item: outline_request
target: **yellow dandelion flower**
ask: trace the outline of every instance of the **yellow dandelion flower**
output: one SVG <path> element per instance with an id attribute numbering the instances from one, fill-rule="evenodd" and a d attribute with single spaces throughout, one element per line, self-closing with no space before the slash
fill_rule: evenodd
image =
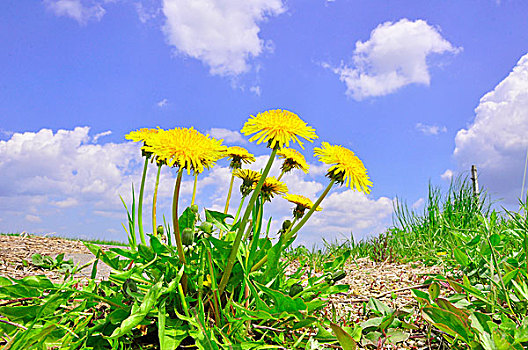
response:
<path id="1" fill-rule="evenodd" d="M 260 180 L 261 174 L 253 170 L 249 169 L 236 169 L 233 174 L 244 181 L 240 187 L 240 191 L 243 197 L 246 197 L 252 191 L 255 184 Z"/>
<path id="2" fill-rule="evenodd" d="M 306 209 L 311 209 L 314 205 L 310 199 L 301 195 L 291 194 L 286 194 L 286 195 L 282 197 L 294 204 L 296 204 L 296 206 L 293 211 L 293 216 L 298 219 L 302 218 Z M 317 206 L 316 211 L 320 211 L 323 209 L 319 206 Z"/>
<path id="3" fill-rule="evenodd" d="M 153 137 L 152 136 L 157 134 L 159 130 L 157 129 L 146 128 L 142 128 L 135 131 L 130 132 L 129 134 L 125 135 L 125 139 L 134 141 L 135 142 L 147 142 L 149 138 Z"/>
<path id="4" fill-rule="evenodd" d="M 208 135 L 204 135 L 192 128 L 177 128 L 169 130 L 161 130 L 154 136 L 149 139 L 147 144 L 143 147 L 146 151 L 151 152 L 170 166 L 176 166 L 187 169 L 189 175 L 191 170 L 196 173 L 201 173 L 206 168 L 211 168 L 218 159 L 222 158 L 225 154 L 227 147 L 222 145 L 222 140 L 216 140 Z"/>
<path id="5" fill-rule="evenodd" d="M 282 165 L 281 170 L 286 173 L 295 168 L 300 169 L 306 173 L 308 173 L 309 167 L 304 157 L 301 153 L 294 149 L 287 148 L 283 148 L 277 152 L 280 159 L 285 159 Z"/>
<path id="6" fill-rule="evenodd" d="M 255 161 L 254 155 L 250 153 L 245 149 L 241 147 L 237 146 L 233 146 L 228 148 L 226 152 L 226 156 L 231 159 L 230 167 L 233 169 L 240 169 L 241 167 L 242 163 L 249 164 Z"/>
<path id="7" fill-rule="evenodd" d="M 309 126 L 295 114 L 286 110 L 277 109 L 266 111 L 250 117 L 241 130 L 246 136 L 256 134 L 250 138 L 250 141 L 257 140 L 257 144 L 264 142 L 268 142 L 269 147 L 274 148 L 277 144 L 280 149 L 285 146 L 289 146 L 290 141 L 297 142 L 304 149 L 303 144 L 298 137 L 301 137 L 311 142 L 318 137 L 313 128 Z"/>
<path id="8" fill-rule="evenodd" d="M 344 147 L 337 145 L 331 145 L 327 142 L 322 142 L 322 148 L 314 147 L 314 155 L 318 157 L 320 161 L 326 164 L 334 164 L 328 171 L 327 176 L 333 180 L 341 184 L 346 184 L 346 186 L 369 194 L 372 183 L 367 175 L 367 171 L 362 162 L 352 151 Z"/>
<path id="9" fill-rule="evenodd" d="M 274 177 L 267 177 L 264 181 L 260 192 L 264 201 L 271 201 L 275 194 L 281 195 L 287 193 L 288 189 L 285 183 L 279 181 Z M 252 186 L 256 188 L 256 183 Z"/>

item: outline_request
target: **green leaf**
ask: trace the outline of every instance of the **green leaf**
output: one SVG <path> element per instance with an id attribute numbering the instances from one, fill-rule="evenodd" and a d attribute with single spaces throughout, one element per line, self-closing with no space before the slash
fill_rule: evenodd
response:
<path id="1" fill-rule="evenodd" d="M 232 215 L 210 210 L 204 209 L 206 218 L 206 221 L 213 223 L 217 228 L 223 231 L 230 231 L 231 229 L 231 225 L 226 224 L 225 221 L 228 218 L 234 218 Z"/>
<path id="2" fill-rule="evenodd" d="M 337 337 L 338 340 L 343 349 L 344 350 L 353 350 L 357 349 L 357 345 L 356 342 L 350 334 L 349 334 L 339 326 L 334 323 L 330 323 L 330 326 L 334 332 Z"/>
<path id="3" fill-rule="evenodd" d="M 500 235 L 499 235 L 495 233 L 491 235 L 489 239 L 491 244 L 494 248 L 498 247 L 500 245 L 501 241 Z"/>
<path id="4" fill-rule="evenodd" d="M 274 301 L 273 305 L 270 309 L 271 314 L 280 314 L 284 312 L 296 314 L 300 315 L 299 312 L 307 310 L 307 306 L 301 298 L 293 298 L 288 295 L 282 293 L 255 282 L 255 286 Z"/>
<path id="5" fill-rule="evenodd" d="M 148 246 L 141 244 L 139 245 L 138 246 L 138 250 L 140 257 L 149 262 L 153 260 L 155 256 L 155 254 L 150 247 L 146 247 Z"/>
<path id="6" fill-rule="evenodd" d="M 121 323 L 120 327 L 116 328 L 112 334 L 111 334 L 110 338 L 117 338 L 129 332 L 133 328 L 140 324 L 140 323 L 154 306 L 156 303 L 161 291 L 163 281 L 159 281 L 149 289 L 142 302 L 140 306 L 136 308 L 135 312 L 132 312 L 130 316 Z"/>
<path id="7" fill-rule="evenodd" d="M 382 302 L 376 299 L 371 297 L 367 305 L 367 308 L 372 311 L 378 315 L 382 315 L 385 316 L 393 313 L 395 311 L 394 310 L 386 305 Z"/>
<path id="8" fill-rule="evenodd" d="M 187 207 L 179 218 L 178 220 L 180 232 L 184 232 L 182 231 L 186 228 L 189 228 L 194 230 L 194 227 L 196 219 L 196 214 L 192 212 L 191 208 Z"/>
<path id="9" fill-rule="evenodd" d="M 461 249 L 457 247 L 455 247 L 454 250 L 454 257 L 457 262 L 461 265 L 465 267 L 467 267 L 469 264 L 469 259 L 466 253 Z"/>
<path id="10" fill-rule="evenodd" d="M 159 238 L 153 235 L 151 235 L 150 238 L 150 244 L 154 252 L 159 255 L 168 253 L 168 249 L 167 248 L 159 239 Z"/>
<path id="11" fill-rule="evenodd" d="M 436 327 L 442 331 L 447 333 L 453 337 L 458 336 L 464 340 L 468 345 L 471 341 L 472 335 L 470 328 L 466 322 L 459 316 L 453 312 L 436 307 L 428 306 L 423 309 L 423 314 L 425 319 Z"/>
<path id="12" fill-rule="evenodd" d="M 409 337 L 410 336 L 409 334 L 397 329 L 391 329 L 387 330 L 386 335 L 388 342 L 392 344 L 397 344 L 397 343 L 406 341 Z"/>
<path id="13" fill-rule="evenodd" d="M 515 269 L 507 273 L 503 276 L 503 281 L 505 285 L 508 285 L 511 280 L 516 278 L 520 270 L 519 269 Z"/>
<path id="14" fill-rule="evenodd" d="M 440 293 L 440 287 L 438 283 L 434 282 L 432 283 L 431 283 L 428 289 L 430 299 L 434 301 L 439 295 Z"/>

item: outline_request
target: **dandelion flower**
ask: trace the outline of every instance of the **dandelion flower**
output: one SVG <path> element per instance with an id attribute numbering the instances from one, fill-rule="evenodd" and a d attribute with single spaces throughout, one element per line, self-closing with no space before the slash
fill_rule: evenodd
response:
<path id="1" fill-rule="evenodd" d="M 314 205 L 310 199 L 301 195 L 291 194 L 286 194 L 283 198 L 296 205 L 293 212 L 294 217 L 298 219 L 302 218 L 306 209 L 311 209 Z M 323 209 L 319 206 L 318 205 L 316 209 L 315 207 L 315 211 L 320 211 Z"/>
<path id="2" fill-rule="evenodd" d="M 188 175 L 192 171 L 198 174 L 204 171 L 205 168 L 211 168 L 218 159 L 222 158 L 225 154 L 227 147 L 222 145 L 222 140 L 216 140 L 208 135 L 204 135 L 192 128 L 177 128 L 164 131 L 160 130 L 155 136 L 148 139 L 148 143 L 143 147 L 146 151 L 151 152 L 164 161 L 170 166 L 176 166 L 187 169 Z"/>
<path id="3" fill-rule="evenodd" d="M 255 184 L 260 180 L 261 174 L 253 170 L 249 169 L 237 169 L 233 174 L 244 181 L 240 187 L 240 190 L 243 197 L 246 197 L 252 191 Z"/>
<path id="4" fill-rule="evenodd" d="M 125 135 L 125 139 L 131 140 L 135 142 L 140 142 L 142 141 L 144 146 L 147 145 L 148 141 L 158 133 L 158 129 L 144 128 L 142 128 L 135 131 L 130 132 L 129 134 Z M 142 149 L 142 156 L 144 156 L 148 159 L 152 156 L 152 152 L 149 152 L 144 149 Z"/>
<path id="5" fill-rule="evenodd" d="M 306 173 L 308 173 L 309 167 L 304 157 L 301 153 L 294 149 L 287 148 L 283 148 L 277 152 L 279 158 L 284 159 L 281 169 L 284 173 L 288 172 L 295 168 L 300 169 Z"/>
<path id="6" fill-rule="evenodd" d="M 367 175 L 367 171 L 362 162 L 352 151 L 344 147 L 337 145 L 331 145 L 327 142 L 322 142 L 322 148 L 314 147 L 314 155 L 318 157 L 320 161 L 326 164 L 332 165 L 328 171 L 327 176 L 337 183 L 344 184 L 348 187 L 369 194 L 372 183 Z"/>
<path id="7" fill-rule="evenodd" d="M 146 128 L 142 128 L 131 132 L 125 136 L 125 139 L 131 140 L 135 142 L 147 142 L 152 136 L 157 134 L 159 130 L 157 129 Z"/>
<path id="8" fill-rule="evenodd" d="M 313 128 L 309 126 L 295 114 L 286 110 L 277 109 L 266 111 L 250 117 L 241 130 L 246 136 L 254 134 L 249 141 L 257 140 L 257 144 L 267 141 L 270 148 L 275 148 L 276 144 L 280 148 L 285 146 L 289 146 L 290 141 L 297 142 L 304 149 L 303 144 L 299 137 L 303 138 L 311 142 L 318 137 Z"/>
<path id="9" fill-rule="evenodd" d="M 233 146 L 228 148 L 226 152 L 226 156 L 231 159 L 230 168 L 235 169 L 240 169 L 242 164 L 242 163 L 249 164 L 255 161 L 254 155 L 250 153 L 245 149 L 241 147 L 237 146 Z"/>
<path id="10" fill-rule="evenodd" d="M 265 202 L 266 201 L 270 201 L 276 195 L 280 195 L 284 194 L 288 192 L 288 188 L 283 182 L 279 181 L 274 177 L 267 177 L 264 182 L 261 189 L 261 194 Z"/>

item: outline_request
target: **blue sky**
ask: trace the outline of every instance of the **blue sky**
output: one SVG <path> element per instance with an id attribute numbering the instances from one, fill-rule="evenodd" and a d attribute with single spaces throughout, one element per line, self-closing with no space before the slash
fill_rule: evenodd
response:
<path id="1" fill-rule="evenodd" d="M 114 239 L 126 238 L 120 223 L 126 219 L 118 195 L 130 200 L 130 183 L 139 183 L 141 161 L 137 145 L 124 141 L 124 134 L 141 127 L 193 127 L 223 139 L 227 145 L 242 145 L 260 157 L 255 169 L 265 161 L 266 149 L 249 143 L 238 132 L 249 115 L 280 107 L 294 112 L 316 129 L 320 139 L 303 151 L 313 170 L 309 175 L 295 173 L 284 179 L 292 191 L 315 199 L 326 184 L 324 169 L 312 156 L 312 148 L 324 141 L 349 147 L 364 161 L 375 187 L 368 196 L 342 188 L 334 190 L 298 241 L 308 245 L 354 233 L 356 239 L 381 232 L 391 222 L 392 202 L 397 195 L 419 210 L 429 184 L 446 185 L 450 176 L 468 170 L 472 163 L 478 166 L 481 184 L 506 206 L 514 206 L 520 194 L 528 139 L 528 3 L 524 1 L 398 1 L 174 0 L 57 0 L 0 2 L 0 227 L 3 232 L 23 231 Z M 222 161 L 212 171 L 201 176 L 199 205 L 221 209 L 230 173 Z M 276 225 L 289 215 L 290 204 L 279 198 L 266 209 Z M 161 211 L 168 208 L 174 173 L 168 169 L 163 173 Z"/>

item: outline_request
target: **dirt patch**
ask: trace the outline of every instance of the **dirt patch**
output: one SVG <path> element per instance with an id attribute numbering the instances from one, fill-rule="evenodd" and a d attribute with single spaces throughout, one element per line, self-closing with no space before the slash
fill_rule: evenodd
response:
<path id="1" fill-rule="evenodd" d="M 12 236 L 0 235 L 0 275 L 15 278 L 21 278 L 32 275 L 40 275 L 44 274 L 54 282 L 61 282 L 64 278 L 64 274 L 57 271 L 52 271 L 35 266 L 31 263 L 33 254 L 39 254 L 49 256 L 55 258 L 58 254 L 65 253 L 64 260 L 72 259 L 77 266 L 82 266 L 92 261 L 95 257 L 85 246 L 81 241 L 73 240 L 69 240 L 53 237 L 44 237 L 31 235 L 25 236 Z M 96 280 L 108 279 L 111 269 L 99 261 Z M 91 273 L 91 265 L 77 272 L 74 276 L 81 279 L 90 277 Z M 111 246 L 102 246 L 102 250 L 108 250 Z"/>
<path id="2" fill-rule="evenodd" d="M 417 304 L 412 296 L 411 289 L 416 288 L 424 290 L 428 287 L 422 284 L 428 277 L 442 272 L 440 266 L 429 267 L 419 263 L 410 263 L 406 264 L 382 262 L 378 263 L 366 258 L 360 259 L 350 259 L 345 268 L 347 275 L 339 284 L 346 284 L 350 286 L 349 292 L 335 295 L 328 300 L 329 304 L 325 309 L 329 319 L 335 320 L 338 324 L 352 326 L 356 323 L 367 320 L 368 316 L 365 312 L 365 305 L 371 297 L 378 299 L 393 309 L 411 308 L 418 315 Z M 91 261 L 95 258 L 81 241 L 69 240 L 57 238 L 34 236 L 6 236 L 0 235 L 0 275 L 15 278 L 20 278 L 32 275 L 45 275 L 55 282 L 61 282 L 65 276 L 61 273 L 47 270 L 34 266 L 31 262 L 32 255 L 37 253 L 54 257 L 59 254 L 65 253 L 65 260 L 72 259 L 81 266 Z M 418 349 L 440 348 L 434 345 L 430 346 L 426 340 L 426 333 L 422 323 L 418 320 L 419 329 L 411 332 L 411 338 L 395 347 L 386 344 L 379 349 L 401 348 Z M 99 262 L 96 280 L 108 279 L 111 269 L 103 263 Z M 85 279 L 90 277 L 91 265 L 74 274 L 76 278 Z M 290 273 L 298 268 L 298 262 L 293 262 L 288 268 Z M 111 246 L 103 246 L 103 250 L 109 250 Z"/>

